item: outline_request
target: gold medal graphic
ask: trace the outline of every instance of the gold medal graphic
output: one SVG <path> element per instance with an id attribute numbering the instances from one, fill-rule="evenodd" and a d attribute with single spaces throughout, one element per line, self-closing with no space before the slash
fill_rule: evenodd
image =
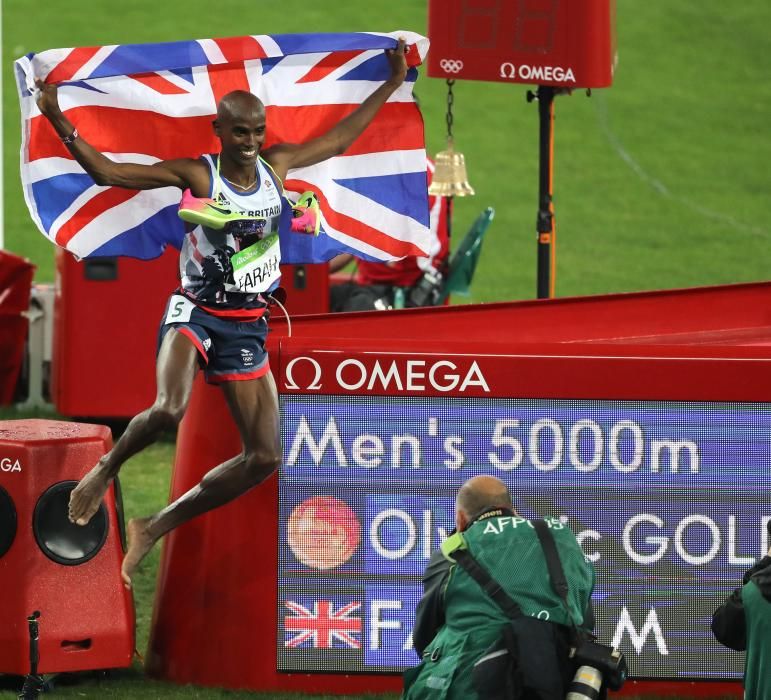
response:
<path id="1" fill-rule="evenodd" d="M 298 560 L 305 565 L 320 570 L 328 570 L 344 564 L 352 556 L 359 544 L 361 526 L 354 512 L 346 502 L 331 496 L 315 496 L 300 503 L 293 510 L 287 523 L 287 537 L 289 546 Z"/>

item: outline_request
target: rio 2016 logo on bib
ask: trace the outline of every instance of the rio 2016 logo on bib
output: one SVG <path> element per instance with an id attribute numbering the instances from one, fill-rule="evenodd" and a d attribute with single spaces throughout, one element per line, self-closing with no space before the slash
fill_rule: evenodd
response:
<path id="1" fill-rule="evenodd" d="M 246 293 L 258 293 L 268 291 L 271 287 L 280 277 L 280 248 L 278 234 L 272 234 L 232 256 L 233 273 L 234 281 L 240 291 Z"/>

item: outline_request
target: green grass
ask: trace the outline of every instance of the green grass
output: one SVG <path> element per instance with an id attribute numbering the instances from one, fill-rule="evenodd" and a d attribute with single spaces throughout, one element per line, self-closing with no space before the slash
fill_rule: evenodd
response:
<path id="1" fill-rule="evenodd" d="M 771 229 L 765 214 L 771 183 L 771 139 L 766 138 L 771 86 L 766 79 L 766 29 L 771 23 L 771 5 L 763 0 L 727 5 L 719 0 L 684 0 L 674 3 L 617 0 L 619 63 L 614 85 L 587 98 L 582 92 L 557 99 L 554 191 L 558 230 L 556 287 L 558 296 L 695 286 L 768 279 Z M 277 3 L 219 0 L 216 11 L 204 0 L 134 1 L 117 7 L 107 0 L 72 0 L 66 4 L 3 0 L 5 247 L 37 263 L 39 282 L 52 280 L 52 247 L 33 227 L 23 202 L 18 176 L 19 120 L 11 64 L 22 53 L 57 47 L 157 41 L 251 33 L 409 29 L 426 32 L 426 0 L 381 0 L 309 3 L 292 0 Z M 537 107 L 525 102 L 525 85 L 460 81 L 455 86 L 455 143 L 466 156 L 470 180 L 478 195 L 456 201 L 455 232 L 463 233 L 484 206 L 494 205 L 497 215 L 487 237 L 470 301 L 523 299 L 535 296 L 536 266 L 535 220 L 537 197 Z M 445 81 L 421 76 L 419 84 L 429 152 L 444 148 Z"/>

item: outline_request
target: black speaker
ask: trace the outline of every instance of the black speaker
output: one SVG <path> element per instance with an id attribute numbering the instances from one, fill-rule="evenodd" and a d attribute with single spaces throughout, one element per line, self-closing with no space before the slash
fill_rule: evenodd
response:
<path id="1" fill-rule="evenodd" d="M 49 559 L 65 566 L 75 566 L 90 560 L 100 551 L 106 540 L 108 532 L 108 521 L 106 508 L 102 502 L 97 512 L 85 526 L 74 524 L 68 519 L 68 507 L 70 495 L 78 481 L 61 481 L 48 488 L 40 497 L 35 506 L 33 517 L 33 533 L 38 546 Z"/>
<path id="2" fill-rule="evenodd" d="M 0 485 L 0 557 L 3 557 L 10 548 L 16 536 L 17 528 L 17 515 L 13 501 L 7 491 Z"/>

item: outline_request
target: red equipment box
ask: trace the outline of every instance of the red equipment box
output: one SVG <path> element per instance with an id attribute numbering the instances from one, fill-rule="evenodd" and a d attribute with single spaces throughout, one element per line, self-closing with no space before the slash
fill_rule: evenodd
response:
<path id="1" fill-rule="evenodd" d="M 29 322 L 24 314 L 29 307 L 31 284 L 35 267 L 28 261 L 4 251 L 0 250 L 0 317 L 0 331 L 4 341 L 0 345 L 0 405 L 7 404 L 12 401 L 24 353 L 24 346 Z"/>
<path id="2" fill-rule="evenodd" d="M 309 264 L 281 265 L 282 275 L 281 284 L 287 291 L 286 307 L 290 315 L 299 315 L 325 313 L 329 312 L 329 275 L 328 264 Z"/>
<path id="3" fill-rule="evenodd" d="M 123 553 L 123 518 L 115 486 L 111 486 L 99 511 L 86 526 L 73 525 L 67 518 L 68 496 L 75 484 L 111 446 L 111 434 L 106 426 L 33 419 L 0 422 L 0 589 L 2 593 L 0 624 L 0 673 L 24 675 L 30 672 L 30 637 L 26 618 L 39 611 L 39 674 L 129 667 L 135 646 L 133 600 L 130 592 L 122 584 L 120 569 Z"/>
<path id="4" fill-rule="evenodd" d="M 63 249 L 56 249 L 57 274 L 54 319 L 54 342 L 52 366 L 53 403 L 60 414 L 71 416 L 109 417 L 127 417 L 135 415 L 153 402 L 155 394 L 155 351 L 158 323 L 169 295 L 176 288 L 178 251 L 170 250 L 156 260 L 142 261 L 126 258 L 99 258 L 80 262 Z"/>
<path id="5" fill-rule="evenodd" d="M 606 87 L 611 84 L 617 58 L 615 30 L 615 0 L 514 0 L 482 3 L 465 0 L 429 0 L 429 33 L 431 43 L 427 70 L 430 77 L 526 83 L 571 88 Z"/>

